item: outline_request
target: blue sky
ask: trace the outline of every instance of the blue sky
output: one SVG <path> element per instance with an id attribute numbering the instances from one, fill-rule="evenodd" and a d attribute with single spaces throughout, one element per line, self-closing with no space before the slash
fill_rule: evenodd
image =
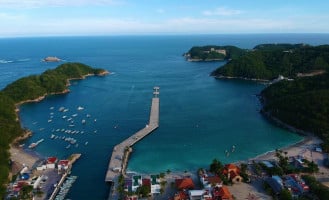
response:
<path id="1" fill-rule="evenodd" d="M 0 0 L 0 37 L 33 36 L 82 35 L 130 35 L 153 34 L 219 34 L 262 33 L 329 33 L 329 0 L 317 0 L 313 1 L 305 0 L 215 0 Z"/>

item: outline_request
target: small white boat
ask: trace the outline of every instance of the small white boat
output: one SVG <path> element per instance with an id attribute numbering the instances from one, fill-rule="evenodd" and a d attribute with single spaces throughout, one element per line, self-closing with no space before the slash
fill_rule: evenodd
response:
<path id="1" fill-rule="evenodd" d="M 83 123 L 81 124 L 85 124 L 86 122 L 87 121 L 83 119 L 81 122 Z"/>
<path id="2" fill-rule="evenodd" d="M 84 143 L 86 144 L 84 145 L 88 145 L 88 141 Z"/>
<path id="3" fill-rule="evenodd" d="M 48 123 L 52 122 L 51 118 L 50 120 L 49 118 Z"/>
<path id="4" fill-rule="evenodd" d="M 75 117 L 79 114 L 73 114 L 72 117 Z"/>
<path id="5" fill-rule="evenodd" d="M 84 108 L 80 106 L 78 106 L 77 110 L 83 110 Z"/>
<path id="6" fill-rule="evenodd" d="M 72 146 L 69 144 L 64 148 L 68 149 Z"/>

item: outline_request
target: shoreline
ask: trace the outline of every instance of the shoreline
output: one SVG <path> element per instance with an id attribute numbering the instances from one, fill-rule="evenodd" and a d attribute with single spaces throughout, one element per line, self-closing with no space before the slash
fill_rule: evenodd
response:
<path id="1" fill-rule="evenodd" d="M 259 82 L 268 83 L 270 82 L 270 80 L 264 79 L 248 78 L 246 77 L 233 77 L 229 76 L 217 75 L 211 75 L 211 74 L 209 75 L 217 79 L 235 79 L 246 80 Z"/>

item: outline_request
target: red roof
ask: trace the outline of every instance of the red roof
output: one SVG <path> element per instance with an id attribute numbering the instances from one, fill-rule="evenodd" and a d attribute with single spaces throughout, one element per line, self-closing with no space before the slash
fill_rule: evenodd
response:
<path id="1" fill-rule="evenodd" d="M 176 194 L 175 193 L 174 200 L 189 200 L 189 196 L 184 192 L 180 192 Z"/>
<path id="2" fill-rule="evenodd" d="M 192 189 L 194 188 L 194 184 L 192 179 L 190 178 L 186 178 L 182 179 L 177 179 L 175 180 L 176 184 L 176 186 L 179 190 L 188 189 Z"/>
<path id="3" fill-rule="evenodd" d="M 142 185 L 147 186 L 151 186 L 151 180 L 149 179 L 142 179 Z"/>
<path id="4" fill-rule="evenodd" d="M 55 157 L 48 157 L 47 162 L 47 164 L 52 164 L 56 162 L 57 160 L 57 158 Z"/>
<path id="5" fill-rule="evenodd" d="M 69 163 L 69 161 L 67 160 L 61 160 L 58 162 L 58 166 L 59 165 L 67 166 Z"/>
<path id="6" fill-rule="evenodd" d="M 218 184 L 222 183 L 222 180 L 217 176 L 213 176 L 211 177 L 205 177 L 205 180 L 209 182 L 211 184 Z"/>
<path id="7" fill-rule="evenodd" d="M 229 171 L 232 170 L 239 170 L 239 169 L 236 165 L 232 164 L 229 164 L 225 165 L 225 168 L 229 170 Z"/>
<path id="8" fill-rule="evenodd" d="M 223 187 L 219 188 L 219 196 L 220 196 L 222 200 L 227 200 L 225 199 L 229 200 L 233 200 L 233 198 L 231 194 L 226 186 L 221 186 Z"/>

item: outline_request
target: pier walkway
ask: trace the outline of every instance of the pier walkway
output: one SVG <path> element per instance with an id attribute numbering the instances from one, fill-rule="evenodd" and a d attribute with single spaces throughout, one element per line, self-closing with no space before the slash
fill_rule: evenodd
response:
<path id="1" fill-rule="evenodd" d="M 125 174 L 126 169 L 128 161 L 128 157 L 131 151 L 131 147 L 136 143 L 142 139 L 153 131 L 158 128 L 159 124 L 159 87 L 153 87 L 153 95 L 150 114 L 149 122 L 146 127 L 140 130 L 119 144 L 114 147 L 107 171 L 105 181 L 111 183 L 111 191 L 108 199 L 118 199 L 118 195 L 116 190 L 118 185 L 118 179 L 121 174 Z"/>

